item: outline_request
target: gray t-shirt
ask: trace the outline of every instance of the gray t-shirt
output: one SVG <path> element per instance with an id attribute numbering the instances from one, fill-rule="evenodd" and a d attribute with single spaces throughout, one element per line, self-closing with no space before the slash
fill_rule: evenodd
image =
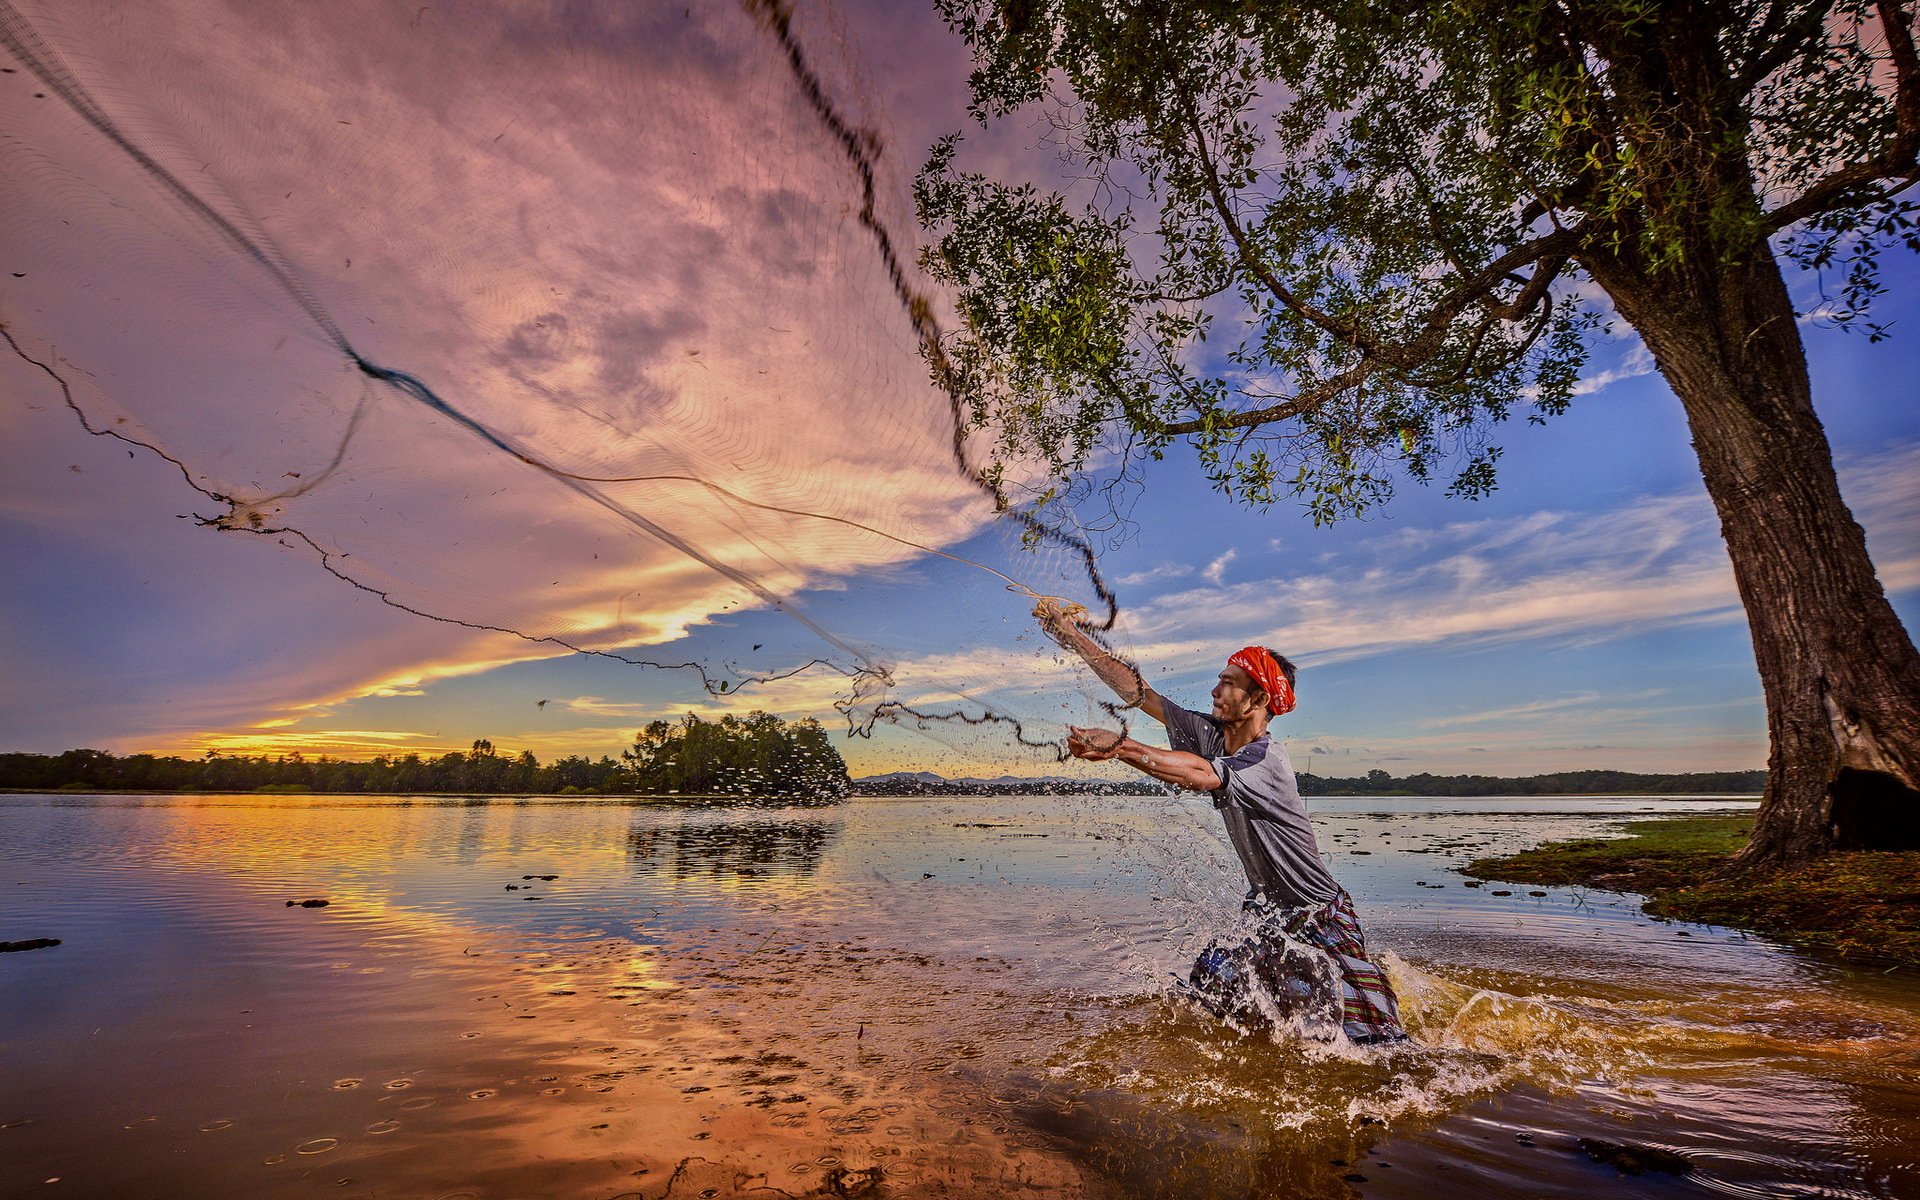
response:
<path id="1" fill-rule="evenodd" d="M 1225 785 L 1210 793 L 1225 822 L 1228 835 L 1250 881 L 1250 897 L 1263 894 L 1269 902 L 1285 907 L 1318 905 L 1334 899 L 1341 890 L 1322 862 L 1286 751 L 1265 734 L 1228 756 L 1222 731 L 1211 716 L 1182 708 L 1162 698 L 1172 748 L 1209 758 Z"/>

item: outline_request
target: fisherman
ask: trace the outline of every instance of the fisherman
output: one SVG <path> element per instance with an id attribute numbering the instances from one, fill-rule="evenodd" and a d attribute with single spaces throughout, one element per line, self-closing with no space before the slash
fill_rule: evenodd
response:
<path id="1" fill-rule="evenodd" d="M 1285 749 L 1269 736 L 1269 721 L 1294 709 L 1296 669 L 1290 661 L 1266 648 L 1251 645 L 1230 656 L 1212 691 L 1209 714 L 1184 709 L 1154 691 L 1135 669 L 1098 644 L 1084 626 L 1084 609 L 1048 598 L 1033 610 L 1046 633 L 1078 656 L 1125 702 L 1166 726 L 1172 750 L 1151 746 L 1112 730 L 1070 727 L 1068 750 L 1077 758 L 1092 761 L 1116 760 L 1176 787 L 1210 793 L 1250 884 L 1243 909 L 1255 917 L 1255 938 L 1234 947 L 1213 946 L 1200 956 L 1190 980 L 1202 1000 L 1224 1015 L 1253 1016 L 1243 994 L 1247 976 L 1260 977 L 1270 1004 L 1286 1016 L 1323 990 L 1328 1008 L 1334 1000 L 1328 974 L 1337 978 L 1340 1024 L 1347 1039 L 1363 1044 L 1404 1040 L 1395 995 L 1384 973 L 1370 961 L 1350 896 L 1333 878 L 1322 861 Z M 1301 944 L 1321 950 L 1335 970 L 1327 973 L 1325 960 L 1303 972 Z"/>

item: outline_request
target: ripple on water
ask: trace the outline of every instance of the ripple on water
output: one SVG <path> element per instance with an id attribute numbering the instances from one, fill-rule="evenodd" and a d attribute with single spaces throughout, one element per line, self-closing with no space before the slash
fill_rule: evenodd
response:
<path id="1" fill-rule="evenodd" d="M 1875 1195 L 1873 1162 L 1911 1159 L 1916 1031 L 1911 991 L 1872 1003 L 1831 1000 L 1847 987 L 1767 947 L 1702 930 L 1650 926 L 1630 902 L 1567 895 L 1484 897 L 1484 889 L 1430 887 L 1448 855 L 1484 850 L 1488 826 L 1517 847 L 1552 823 L 1426 813 L 1437 833 L 1420 847 L 1412 817 L 1346 824 L 1326 841 L 1377 945 L 1398 947 L 1415 961 L 1384 955 L 1421 1046 L 1369 1053 L 1240 1036 L 1169 1001 L 1160 980 L 1184 966 L 1238 889 L 1209 811 L 1182 801 L 858 801 L 803 818 L 826 835 L 737 834 L 765 816 L 621 808 L 235 806 L 105 811 L 108 826 L 61 828 L 59 869 L 33 875 L 79 929 L 99 932 L 115 978 L 134 979 L 128 911 L 192 932 L 198 970 L 240 952 L 289 980 L 294 998 L 330 966 L 361 1001 L 325 1014 L 340 1039 L 311 1079 L 376 1061 L 353 1036 L 383 1033 L 406 975 L 443 1005 L 400 1014 L 433 1027 L 436 1047 L 498 1026 L 445 998 L 498 997 L 524 1011 L 513 970 L 535 995 L 567 990 L 566 1015 L 590 1019 L 603 997 L 629 1026 L 595 1037 L 616 1074 L 538 1079 L 542 1116 L 557 1123 L 572 1111 L 551 1100 L 579 1087 L 643 1097 L 654 1080 L 714 1087 L 689 1105 L 728 1097 L 725 1057 L 757 1039 L 816 1065 L 784 1067 L 775 1094 L 831 1095 L 826 1064 L 857 1058 L 867 1092 L 816 1114 L 841 1131 L 821 1163 L 794 1162 L 799 1177 L 885 1150 L 891 1178 L 952 1175 L 940 1121 L 1018 1150 L 1067 1138 L 1129 1179 L 1152 1180 L 1152 1165 L 1239 1156 L 1236 1195 L 1263 1145 L 1349 1161 L 1375 1178 L 1412 1173 L 1406 1141 L 1432 1129 L 1460 1164 L 1485 1133 L 1490 1170 L 1517 1195 L 1568 1189 L 1605 1173 L 1569 1147 L 1574 1136 L 1672 1146 L 1696 1160 L 1704 1187 Z M 390 1155 L 453 1126 L 501 1128 L 524 1116 L 537 1063 L 577 1063 L 582 1050 L 524 1037 L 489 1037 L 486 1064 L 407 1058 L 444 1098 L 503 1094 L 495 1104 L 364 1126 Z M 536 910 L 498 902 L 500 882 L 553 865 L 574 892 Z M 324 923 L 266 913 L 247 887 L 278 902 L 294 888 L 343 898 Z M 254 1160 L 280 1141 L 251 1110 L 244 1129 L 194 1146 Z M 434 1096 L 382 1097 L 416 1083 L 343 1077 L 331 1085 L 405 1112 L 432 1107 Z M 1461 1113 L 1517 1112 L 1531 1088 L 1538 1119 L 1469 1125 Z M 450 924 L 475 952 L 425 962 Z M 1016 842 L 970 820 L 982 816 L 1052 838 Z M 1390 1125 L 1396 1172 L 1363 1160 Z M 808 1127 L 807 1113 L 755 1110 L 774 1129 Z M 753 1153 L 719 1123 L 709 1154 Z M 1104 835 L 1068 860 L 1050 852 L 1091 829 Z M 371 956 L 406 951 L 385 976 L 361 974 Z M 683 1075 L 618 1058 L 641 1049 Z M 1559 821 L 1551 835 L 1583 836 L 1597 824 Z M 785 1158 L 823 1146 L 785 1133 Z M 15 825 L 0 844 L 42 845 Z M 349 944 L 340 917 L 367 913 Z M 323 1155 L 337 1140 L 314 1139 L 296 1152 Z M 1435 1196 L 1468 1194 L 1434 1173 Z"/>

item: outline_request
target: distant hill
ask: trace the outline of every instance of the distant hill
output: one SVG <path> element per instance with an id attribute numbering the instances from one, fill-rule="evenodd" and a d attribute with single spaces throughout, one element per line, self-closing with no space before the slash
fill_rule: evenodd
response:
<path id="1" fill-rule="evenodd" d="M 1301 794 L 1311 796 L 1419 795 L 1456 797 L 1538 795 L 1688 795 L 1759 794 L 1765 786 L 1765 770 L 1658 775 L 1606 770 L 1587 770 L 1518 777 L 1473 775 L 1441 776 L 1423 773 L 1398 778 L 1380 770 L 1353 779 L 1298 773 Z M 850 793 L 854 795 L 978 794 L 1159 794 L 1171 789 L 1145 778 L 1119 782 L 1061 775 L 948 778 L 931 771 L 890 772 L 852 780 Z"/>
<path id="2" fill-rule="evenodd" d="M 1152 795 L 1166 792 L 1166 786 L 1145 778 L 1121 781 L 1057 775 L 1039 776 L 1003 775 L 991 778 L 962 777 L 950 778 L 928 771 L 894 772 L 854 779 L 849 790 L 850 795 L 999 795 L 1102 794 Z"/>
<path id="3" fill-rule="evenodd" d="M 1425 772 L 1399 778 L 1378 770 L 1357 778 L 1321 777 L 1304 773 L 1298 776 L 1302 795 L 1416 795 L 1439 796 L 1588 795 L 1624 794 L 1639 795 L 1690 795 L 1745 794 L 1758 795 L 1764 789 L 1767 773 L 1763 770 L 1660 774 L 1646 774 L 1609 770 L 1570 771 L 1519 777 L 1472 775 L 1437 776 Z"/>

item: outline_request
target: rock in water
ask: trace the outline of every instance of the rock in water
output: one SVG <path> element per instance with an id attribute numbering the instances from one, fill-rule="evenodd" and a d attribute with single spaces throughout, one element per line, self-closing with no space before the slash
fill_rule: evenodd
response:
<path id="1" fill-rule="evenodd" d="M 50 948 L 62 944 L 62 940 L 57 938 L 36 938 L 16 941 L 0 941 L 0 953 L 27 951 L 44 948 Z"/>
<path id="2" fill-rule="evenodd" d="M 850 1200 L 875 1194 L 883 1178 L 882 1168 L 877 1166 L 856 1170 L 837 1165 L 827 1173 L 821 1190 L 828 1194 Z"/>
<path id="3" fill-rule="evenodd" d="M 1608 1163 L 1624 1174 L 1637 1176 L 1652 1171 L 1674 1174 L 1687 1174 L 1693 1167 L 1687 1156 L 1654 1146 L 1611 1142 L 1582 1136 L 1577 1143 L 1593 1161 Z"/>

